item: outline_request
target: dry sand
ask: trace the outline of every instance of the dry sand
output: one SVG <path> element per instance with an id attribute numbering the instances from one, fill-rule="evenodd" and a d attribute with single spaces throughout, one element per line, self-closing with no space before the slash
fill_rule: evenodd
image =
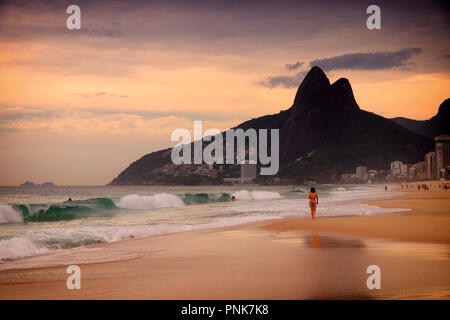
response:
<path id="1" fill-rule="evenodd" d="M 72 253 L 68 256 L 54 254 L 26 259 L 30 266 L 60 259 L 62 266 L 39 268 L 0 270 L 0 298 L 5 299 L 373 299 L 450 299 L 450 264 L 449 259 L 450 245 L 450 191 L 444 192 L 433 188 L 427 192 L 408 191 L 403 195 L 387 200 L 369 202 L 383 207 L 412 208 L 408 213 L 363 217 L 319 218 L 314 221 L 307 219 L 288 219 L 281 221 L 250 224 L 218 229 L 195 231 L 93 246 Z M 67 290 L 66 285 L 66 265 L 77 263 L 82 269 L 81 290 Z M 381 290 L 369 290 L 366 285 L 367 276 L 366 267 L 374 264 L 381 267 Z M 102 263 L 90 261 L 109 260 L 116 260 Z M 15 263 L 10 263 L 8 267 L 13 268 Z"/>

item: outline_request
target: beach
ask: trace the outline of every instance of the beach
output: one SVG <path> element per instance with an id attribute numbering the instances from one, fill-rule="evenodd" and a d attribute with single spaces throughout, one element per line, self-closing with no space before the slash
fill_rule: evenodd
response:
<path id="1" fill-rule="evenodd" d="M 255 222 L 217 228 L 193 230 L 138 239 L 91 245 L 69 252 L 57 252 L 30 257 L 24 260 L 6 262 L 7 268 L 0 269 L 0 299 L 7 299 L 450 299 L 450 191 L 440 191 L 434 182 L 429 192 L 419 191 L 413 188 L 390 191 L 393 197 L 364 201 L 368 205 L 374 205 L 384 208 L 404 208 L 410 211 L 364 216 L 319 217 L 314 221 L 305 217 L 286 217 L 282 219 Z M 66 267 L 76 263 L 81 269 L 81 290 L 68 290 Z M 369 290 L 366 284 L 369 274 L 365 271 L 369 265 L 378 265 L 381 271 L 381 289 Z M 53 264 L 56 259 L 61 265 Z"/>

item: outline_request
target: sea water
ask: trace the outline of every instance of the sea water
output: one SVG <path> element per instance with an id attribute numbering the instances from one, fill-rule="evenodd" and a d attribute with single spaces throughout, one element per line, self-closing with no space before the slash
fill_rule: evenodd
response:
<path id="1" fill-rule="evenodd" d="M 70 250 L 92 244 L 111 242 L 185 231 L 241 224 L 251 222 L 283 218 L 288 216 L 310 218 L 310 210 L 308 204 L 309 187 L 303 186 L 241 186 L 124 186 L 80 187 L 0 187 L 0 263 L 61 250 Z M 384 209 L 376 206 L 361 204 L 365 200 L 391 197 L 394 193 L 384 192 L 384 186 L 377 185 L 367 186 L 322 186 L 316 187 L 319 197 L 317 217 L 374 215 L 402 211 L 406 209 Z"/>

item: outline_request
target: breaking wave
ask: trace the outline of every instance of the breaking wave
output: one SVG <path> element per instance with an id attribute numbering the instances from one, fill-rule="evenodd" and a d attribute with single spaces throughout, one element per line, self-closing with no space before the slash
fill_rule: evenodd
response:
<path id="1" fill-rule="evenodd" d="M 4 204 L 0 204 L 0 224 L 6 223 L 17 222 L 22 222 L 23 220 L 23 216 L 12 207 L 12 206 Z"/>
<path id="2" fill-rule="evenodd" d="M 119 199 L 116 203 L 117 207 L 127 209 L 141 210 L 148 209 L 154 209 L 167 208 L 180 207 L 184 206 L 184 202 L 177 196 L 171 194 L 163 193 L 161 194 L 157 194 L 150 196 L 143 196 L 135 194 L 125 196 Z"/>
<path id="3" fill-rule="evenodd" d="M 279 199 L 283 197 L 277 192 L 261 191 L 253 191 L 241 190 L 234 193 L 232 194 L 239 200 L 256 200 L 275 199 Z"/>
<path id="4" fill-rule="evenodd" d="M 117 199 L 103 198 L 95 198 L 84 200 L 67 201 L 59 203 L 23 204 L 0 204 L 0 224 L 6 223 L 29 222 L 44 222 L 81 219 L 91 217 L 106 217 L 114 215 L 114 210 L 120 209 L 131 210 L 155 210 L 167 208 L 179 208 L 187 205 L 204 204 L 216 202 L 227 202 L 231 201 L 233 196 L 238 200 L 255 200 L 276 199 L 283 198 L 278 192 L 241 190 L 233 193 L 185 193 L 177 195 L 165 193 L 160 193 L 147 196 L 143 195 L 131 194 Z"/>
<path id="5" fill-rule="evenodd" d="M 231 195 L 228 193 L 196 193 L 198 194 L 185 193 L 180 196 L 183 201 L 186 205 L 195 204 L 202 204 L 216 202 L 228 202 L 232 200 Z"/>
<path id="6" fill-rule="evenodd" d="M 68 201 L 60 203 L 50 204 L 14 204 L 11 206 L 17 213 L 21 215 L 24 222 L 46 222 L 53 221 L 70 220 L 84 218 L 90 216 L 106 216 L 111 215 L 110 211 L 116 207 L 113 201 L 108 198 L 92 198 L 94 199 L 72 201 Z"/>
<path id="7" fill-rule="evenodd" d="M 253 200 L 276 199 L 283 197 L 277 192 L 240 190 L 233 193 L 185 193 L 177 195 L 165 193 L 161 193 L 152 195 L 146 195 L 130 194 L 117 199 L 105 198 L 95 198 L 84 200 L 65 201 L 60 203 L 34 204 L 0 204 L 0 224 L 8 223 L 33 222 L 47 222 L 80 219 L 91 217 L 104 217 L 113 216 L 118 209 L 125 210 L 155 210 L 167 208 L 178 208 L 188 205 L 192 205 L 205 204 L 217 202 L 231 202 L 233 196 L 238 200 Z"/>

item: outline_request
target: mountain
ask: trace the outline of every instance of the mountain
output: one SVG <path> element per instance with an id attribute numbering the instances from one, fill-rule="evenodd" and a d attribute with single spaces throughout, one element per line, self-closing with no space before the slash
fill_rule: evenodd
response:
<path id="1" fill-rule="evenodd" d="M 285 124 L 281 130 L 281 139 L 280 154 L 282 161 L 289 161 L 315 149 L 327 141 L 339 131 L 343 129 L 343 125 L 356 116 L 360 110 L 354 98 L 350 84 L 347 79 L 340 79 L 331 85 L 328 79 L 321 69 L 317 67 L 313 67 L 301 84 L 296 95 L 293 106 L 291 108 L 291 113 Z"/>
<path id="2" fill-rule="evenodd" d="M 393 121 L 361 109 L 355 100 L 350 82 L 342 77 L 331 85 L 325 73 L 316 65 L 307 74 L 298 89 L 292 107 L 278 113 L 249 120 L 233 128 L 252 129 L 280 129 L 280 170 L 276 176 L 258 176 L 257 182 L 261 183 L 294 182 L 298 183 L 311 180 L 319 182 L 336 182 L 342 173 L 354 172 L 356 167 L 363 165 L 375 170 L 388 170 L 391 161 L 398 160 L 408 163 L 415 163 L 423 160 L 425 154 L 433 149 L 433 139 L 417 134 Z M 239 166 L 235 165 L 220 166 L 218 178 L 208 176 L 206 165 L 190 165 L 176 166 L 171 163 L 170 154 L 172 149 L 166 149 L 146 155 L 133 163 L 111 182 L 112 185 L 133 184 L 197 184 L 220 183 L 222 178 L 239 175 Z"/>
<path id="3" fill-rule="evenodd" d="M 39 186 L 46 187 L 55 187 L 55 184 L 51 182 L 45 182 L 43 183 Z"/>
<path id="4" fill-rule="evenodd" d="M 42 184 L 36 184 L 32 182 L 28 181 L 26 181 L 26 182 L 18 186 L 21 187 L 55 187 L 55 185 L 51 182 L 46 182 Z"/>
<path id="5" fill-rule="evenodd" d="M 32 182 L 28 181 L 25 182 L 18 186 L 21 187 L 31 187 L 36 186 L 36 184 Z"/>
<path id="6" fill-rule="evenodd" d="M 445 99 L 441 104 L 438 110 L 437 114 L 428 120 L 415 120 L 402 117 L 393 118 L 391 119 L 400 125 L 418 134 L 426 136 L 433 138 L 436 136 L 444 134 L 449 135 L 450 133 L 450 99 Z"/>

